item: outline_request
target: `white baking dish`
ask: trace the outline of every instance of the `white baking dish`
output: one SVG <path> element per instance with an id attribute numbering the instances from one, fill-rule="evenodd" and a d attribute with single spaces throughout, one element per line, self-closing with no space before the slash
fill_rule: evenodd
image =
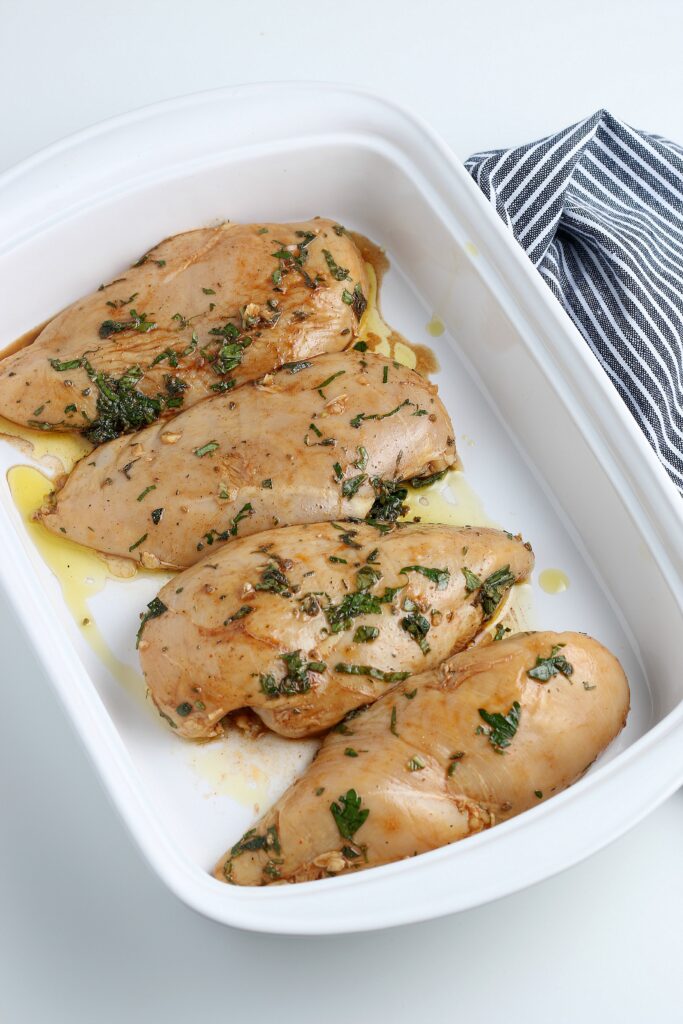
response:
<path id="1" fill-rule="evenodd" d="M 453 418 L 466 471 L 491 517 L 533 541 L 538 569 L 558 565 L 570 575 L 570 590 L 553 598 L 534 588 L 538 627 L 588 630 L 621 657 L 633 687 L 629 727 L 582 781 L 552 800 L 489 832 L 406 862 L 331 881 L 248 890 L 222 885 L 207 874 L 215 859 L 255 819 L 254 798 L 263 810 L 311 754 L 313 747 L 270 739 L 201 751 L 178 740 L 144 702 L 141 684 L 122 688 L 84 642 L 53 577 L 34 550 L 9 495 L 3 470 L 17 460 L 17 452 L 0 442 L 0 578 L 120 813 L 155 870 L 183 901 L 215 920 L 251 929 L 289 933 L 321 933 L 368 929 L 434 917 L 484 902 L 529 885 L 585 857 L 638 821 L 683 781 L 683 676 L 679 643 L 683 633 L 683 527 L 680 498 L 582 340 L 462 167 L 426 127 L 389 103 L 337 87 L 273 85 L 219 91 L 166 103 L 114 120 L 52 147 L 0 177 L 0 347 L 117 271 L 163 236 L 216 220 L 303 219 L 318 213 L 338 219 L 386 246 L 392 264 L 382 300 L 387 319 L 415 341 L 428 342 L 424 326 L 436 312 L 449 330 L 433 344 L 442 368 L 436 379 Z M 133 637 L 139 611 L 157 589 L 154 580 L 111 583 L 92 605 L 106 638 L 134 665 Z"/>

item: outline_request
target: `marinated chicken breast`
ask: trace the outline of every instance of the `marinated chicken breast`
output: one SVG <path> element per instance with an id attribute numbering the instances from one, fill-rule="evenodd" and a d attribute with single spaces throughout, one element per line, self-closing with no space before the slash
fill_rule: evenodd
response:
<path id="1" fill-rule="evenodd" d="M 408 524 L 384 534 L 371 525 L 325 523 L 274 530 L 239 540 L 169 582 L 150 605 L 139 643 L 141 662 L 150 693 L 164 718 L 186 738 L 204 738 L 218 732 L 220 720 L 230 711 L 250 706 L 274 732 L 290 737 L 310 736 L 336 724 L 349 712 L 377 699 L 392 683 L 435 666 L 473 641 L 515 582 L 528 576 L 534 563 L 531 550 L 522 540 L 499 530 Z"/>
<path id="2" fill-rule="evenodd" d="M 518 814 L 562 790 L 579 778 L 624 726 L 629 707 L 629 685 L 617 659 L 598 642 L 580 633 L 526 633 L 456 655 L 437 669 L 398 684 L 358 717 L 347 721 L 345 731 L 329 733 L 310 768 L 232 848 L 215 869 L 216 878 L 243 886 L 313 880 L 401 860 L 457 841 Z"/>
<path id="3" fill-rule="evenodd" d="M 31 345 L 0 361 L 0 414 L 17 423 L 50 429 L 83 431 L 94 444 L 109 440 L 248 380 L 253 380 L 280 365 L 347 347 L 355 336 L 368 292 L 365 264 L 352 238 L 331 220 L 317 219 L 295 224 L 228 224 L 178 234 L 160 243 L 109 285 L 74 303 L 50 321 Z"/>
<path id="4" fill-rule="evenodd" d="M 106 553 L 134 558 L 147 567 L 186 567 L 233 539 L 279 526 L 367 515 L 376 500 L 376 516 L 395 518 L 402 506 L 392 482 L 434 474 L 454 464 L 456 457 L 453 427 L 433 385 L 413 371 L 375 354 L 351 352 L 327 355 L 283 369 L 257 383 L 205 401 L 178 415 L 171 423 L 157 423 L 133 436 L 110 441 L 80 461 L 41 518 L 49 530 Z"/>

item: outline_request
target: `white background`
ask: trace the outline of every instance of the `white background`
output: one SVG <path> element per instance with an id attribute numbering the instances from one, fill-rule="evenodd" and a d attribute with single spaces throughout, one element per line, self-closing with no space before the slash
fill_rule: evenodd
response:
<path id="1" fill-rule="evenodd" d="M 506 1019 L 507 1024 L 681 1021 L 680 968 L 683 951 L 683 792 L 678 793 L 624 839 L 566 874 L 495 904 L 441 921 L 368 935 L 321 939 L 292 939 L 238 933 L 204 920 L 182 906 L 150 873 L 104 795 L 8 608 L 0 598 L 0 1016 L 1 1024 L 219 1021 L 339 1022 L 357 1018 L 397 1022 Z M 476 149 L 528 141 L 605 106 L 631 124 L 683 141 L 683 7 L 675 0 L 578 0 L 557 6 L 547 0 L 376 2 L 177 0 L 0 2 L 0 170 L 69 132 L 131 108 L 187 92 L 252 80 L 321 79 L 350 82 L 385 94 L 425 116 L 463 158 Z"/>

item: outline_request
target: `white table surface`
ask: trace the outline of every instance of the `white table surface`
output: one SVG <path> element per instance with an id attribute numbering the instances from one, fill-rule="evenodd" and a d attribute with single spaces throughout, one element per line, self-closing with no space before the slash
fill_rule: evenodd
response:
<path id="1" fill-rule="evenodd" d="M 495 904 L 440 921 L 373 934 L 322 939 L 289 939 L 240 933 L 201 919 L 169 894 L 146 866 L 105 796 L 7 605 L 0 599 L 0 678 L 3 706 L 0 728 L 0 1020 L 5 1024 L 276 1020 L 285 1024 L 323 1020 L 331 1024 L 359 1017 L 397 1022 L 503 1019 L 514 1022 L 674 1022 L 683 1019 L 679 989 L 683 939 L 683 792 L 677 794 L 613 846 L 561 876 Z M 550 0 L 439 2 L 265 2 L 121 0 L 107 6 L 100 0 L 0 0 L 0 170 L 69 132 L 130 108 L 183 93 L 245 81 L 299 79 L 346 81 L 386 94 L 425 116 L 462 157 L 479 148 L 531 140 L 604 106 L 631 123 L 683 141 L 683 9 L 677 0 L 579 0 L 558 6 Z"/>

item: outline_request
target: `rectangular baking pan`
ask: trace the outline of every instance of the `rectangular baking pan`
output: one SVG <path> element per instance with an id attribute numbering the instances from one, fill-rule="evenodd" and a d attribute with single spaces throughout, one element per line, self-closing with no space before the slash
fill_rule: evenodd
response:
<path id="1" fill-rule="evenodd" d="M 104 123 L 47 149 L 0 177 L 0 348 L 77 297 L 113 276 L 162 237 L 221 219 L 244 221 L 333 217 L 384 245 L 391 261 L 382 299 L 386 319 L 415 342 L 427 343 L 426 324 L 435 313 L 448 330 L 432 343 L 441 368 L 435 379 L 451 414 L 466 472 L 491 518 L 533 542 L 539 569 L 557 565 L 570 576 L 569 590 L 549 597 L 533 583 L 537 627 L 582 630 L 596 636 L 620 657 L 632 684 L 632 709 L 626 730 L 578 784 L 518 818 L 448 848 L 351 877 L 253 890 L 221 885 L 207 873 L 217 858 L 304 767 L 316 747 L 267 737 L 250 744 L 231 738 L 203 749 L 178 741 L 146 703 L 132 643 L 140 611 L 160 584 L 150 577 L 108 583 L 91 607 L 105 639 L 129 668 L 113 674 L 84 641 L 55 580 L 32 545 L 8 491 L 4 471 L 20 457 L 0 442 L 0 580 L 119 813 L 155 871 L 178 897 L 213 920 L 269 932 L 319 934 L 385 927 L 459 911 L 521 889 L 582 859 L 631 827 L 683 781 L 683 674 L 681 670 L 683 533 L 680 498 L 582 339 L 461 165 L 425 125 L 388 102 L 341 87 L 280 84 L 223 90 L 171 101 Z"/>

